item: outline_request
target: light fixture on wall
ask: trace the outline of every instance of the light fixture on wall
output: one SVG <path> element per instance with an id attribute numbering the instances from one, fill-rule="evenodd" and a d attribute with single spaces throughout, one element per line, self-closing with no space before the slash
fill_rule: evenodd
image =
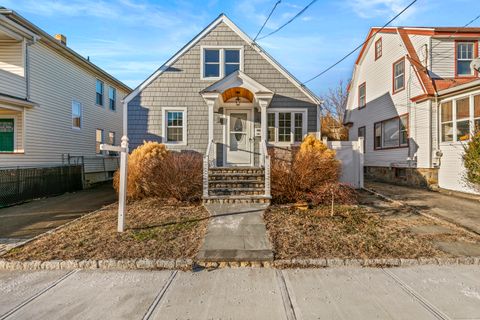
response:
<path id="1" fill-rule="evenodd" d="M 236 94 L 237 96 L 235 100 L 237 106 L 241 105 L 240 104 L 240 98 L 239 94 L 240 96 L 240 91 L 236 91 Z"/>

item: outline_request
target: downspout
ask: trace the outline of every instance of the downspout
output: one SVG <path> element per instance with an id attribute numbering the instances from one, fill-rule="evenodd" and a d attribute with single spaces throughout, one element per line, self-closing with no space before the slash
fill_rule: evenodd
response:
<path id="1" fill-rule="evenodd" d="M 26 41 L 25 46 L 25 72 L 26 92 L 26 100 L 30 101 L 30 72 L 29 51 L 29 47 L 32 43 L 28 41 Z"/>

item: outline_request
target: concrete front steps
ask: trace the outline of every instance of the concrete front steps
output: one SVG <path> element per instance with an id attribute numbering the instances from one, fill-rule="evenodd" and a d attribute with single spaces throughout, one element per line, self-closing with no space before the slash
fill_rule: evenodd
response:
<path id="1" fill-rule="evenodd" d="M 208 196 L 203 199 L 205 204 L 220 203 L 261 203 L 270 204 L 270 197 L 265 197 L 265 172 L 263 168 L 257 167 L 217 167 L 209 169 L 208 184 Z"/>

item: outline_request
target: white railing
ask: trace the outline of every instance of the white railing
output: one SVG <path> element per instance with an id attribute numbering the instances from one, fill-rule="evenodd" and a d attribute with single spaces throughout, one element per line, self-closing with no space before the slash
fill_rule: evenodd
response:
<path id="1" fill-rule="evenodd" d="M 209 191 L 209 168 L 215 166 L 215 156 L 211 156 L 212 150 L 214 149 L 213 147 L 214 143 L 212 139 L 208 144 L 206 152 L 203 158 L 203 195 L 204 197 L 208 197 Z"/>
<path id="2" fill-rule="evenodd" d="M 270 156 L 268 153 L 267 145 L 265 140 L 261 141 L 262 154 L 263 158 L 262 160 L 264 168 L 265 180 L 265 196 L 270 198 L 271 194 L 271 182 L 270 177 L 271 165 L 271 161 Z"/>

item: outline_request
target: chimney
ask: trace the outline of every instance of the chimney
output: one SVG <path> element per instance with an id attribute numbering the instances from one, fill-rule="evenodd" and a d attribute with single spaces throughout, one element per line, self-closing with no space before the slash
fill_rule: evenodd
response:
<path id="1" fill-rule="evenodd" d="M 66 46 L 67 44 L 67 39 L 65 35 L 61 34 L 55 34 L 55 36 L 54 36 L 56 40 L 57 40 L 61 43 Z"/>

